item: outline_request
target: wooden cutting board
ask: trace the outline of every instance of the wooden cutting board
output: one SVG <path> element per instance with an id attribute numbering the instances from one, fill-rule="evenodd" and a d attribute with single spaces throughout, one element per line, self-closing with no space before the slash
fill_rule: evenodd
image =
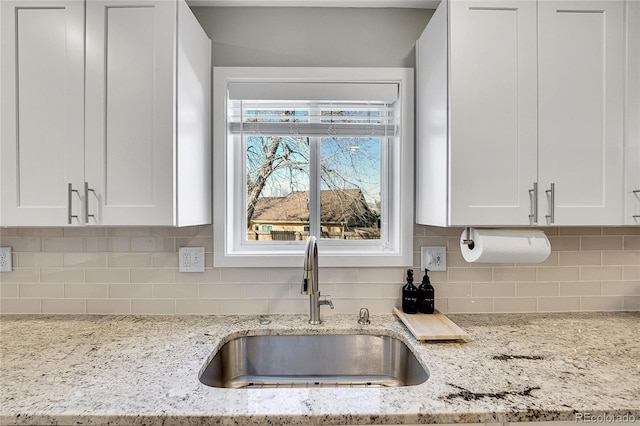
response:
<path id="1" fill-rule="evenodd" d="M 464 341 L 469 340 L 469 335 L 452 321 L 443 314 L 436 311 L 434 314 L 424 314 L 420 313 L 414 314 L 406 314 L 394 306 L 393 311 L 418 340 L 423 341 L 440 341 L 449 340 Z"/>

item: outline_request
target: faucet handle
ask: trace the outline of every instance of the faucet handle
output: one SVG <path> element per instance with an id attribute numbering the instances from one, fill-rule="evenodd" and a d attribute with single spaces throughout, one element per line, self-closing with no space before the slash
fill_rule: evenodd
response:
<path id="1" fill-rule="evenodd" d="M 324 295 L 319 297 L 318 304 L 321 305 L 329 305 L 331 309 L 334 309 L 334 307 L 333 303 L 331 299 L 331 295 Z"/>
<path id="2" fill-rule="evenodd" d="M 362 325 L 366 325 L 370 324 L 369 316 L 369 312 L 367 308 L 361 308 L 359 314 L 359 316 L 358 323 Z"/>

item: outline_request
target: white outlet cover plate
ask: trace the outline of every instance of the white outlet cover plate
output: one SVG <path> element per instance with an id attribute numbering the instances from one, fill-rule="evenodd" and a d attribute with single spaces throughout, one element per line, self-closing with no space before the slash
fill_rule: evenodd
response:
<path id="1" fill-rule="evenodd" d="M 0 247 L 0 272 L 12 272 L 12 247 Z"/>
<path id="2" fill-rule="evenodd" d="M 179 247 L 179 272 L 205 272 L 205 251 L 204 247 Z"/>
<path id="3" fill-rule="evenodd" d="M 423 272 L 426 268 L 430 271 L 446 271 L 446 246 L 422 246 L 421 249 L 421 269 Z"/>

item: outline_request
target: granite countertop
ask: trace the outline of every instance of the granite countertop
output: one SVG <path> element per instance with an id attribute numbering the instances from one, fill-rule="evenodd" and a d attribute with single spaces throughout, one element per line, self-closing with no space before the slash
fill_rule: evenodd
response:
<path id="1" fill-rule="evenodd" d="M 356 315 L 325 315 L 322 326 L 310 326 L 303 315 L 270 315 L 271 324 L 261 325 L 258 316 L 0 316 L 0 424 L 185 424 L 357 424 L 454 423 L 574 420 L 576 414 L 640 420 L 640 312 L 608 313 L 516 314 L 449 315 L 471 335 L 470 343 L 418 343 L 394 315 L 373 315 L 369 326 L 357 325 Z M 431 377 L 421 385 L 396 388 L 352 388 L 232 389 L 212 388 L 199 383 L 198 373 L 215 350 L 231 338 L 248 334 L 311 334 L 316 333 L 359 333 L 392 335 L 408 344 L 428 369 Z"/>

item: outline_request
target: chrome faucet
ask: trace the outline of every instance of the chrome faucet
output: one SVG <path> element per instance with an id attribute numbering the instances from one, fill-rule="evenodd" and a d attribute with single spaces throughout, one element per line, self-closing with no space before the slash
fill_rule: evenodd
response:
<path id="1" fill-rule="evenodd" d="M 307 241 L 305 250 L 304 267 L 301 294 L 308 294 L 310 297 L 310 313 L 309 324 L 317 325 L 321 323 L 320 314 L 320 305 L 328 305 L 333 309 L 334 307 L 329 295 L 320 296 L 318 277 L 318 252 L 316 238 L 315 236 L 310 236 Z"/>

